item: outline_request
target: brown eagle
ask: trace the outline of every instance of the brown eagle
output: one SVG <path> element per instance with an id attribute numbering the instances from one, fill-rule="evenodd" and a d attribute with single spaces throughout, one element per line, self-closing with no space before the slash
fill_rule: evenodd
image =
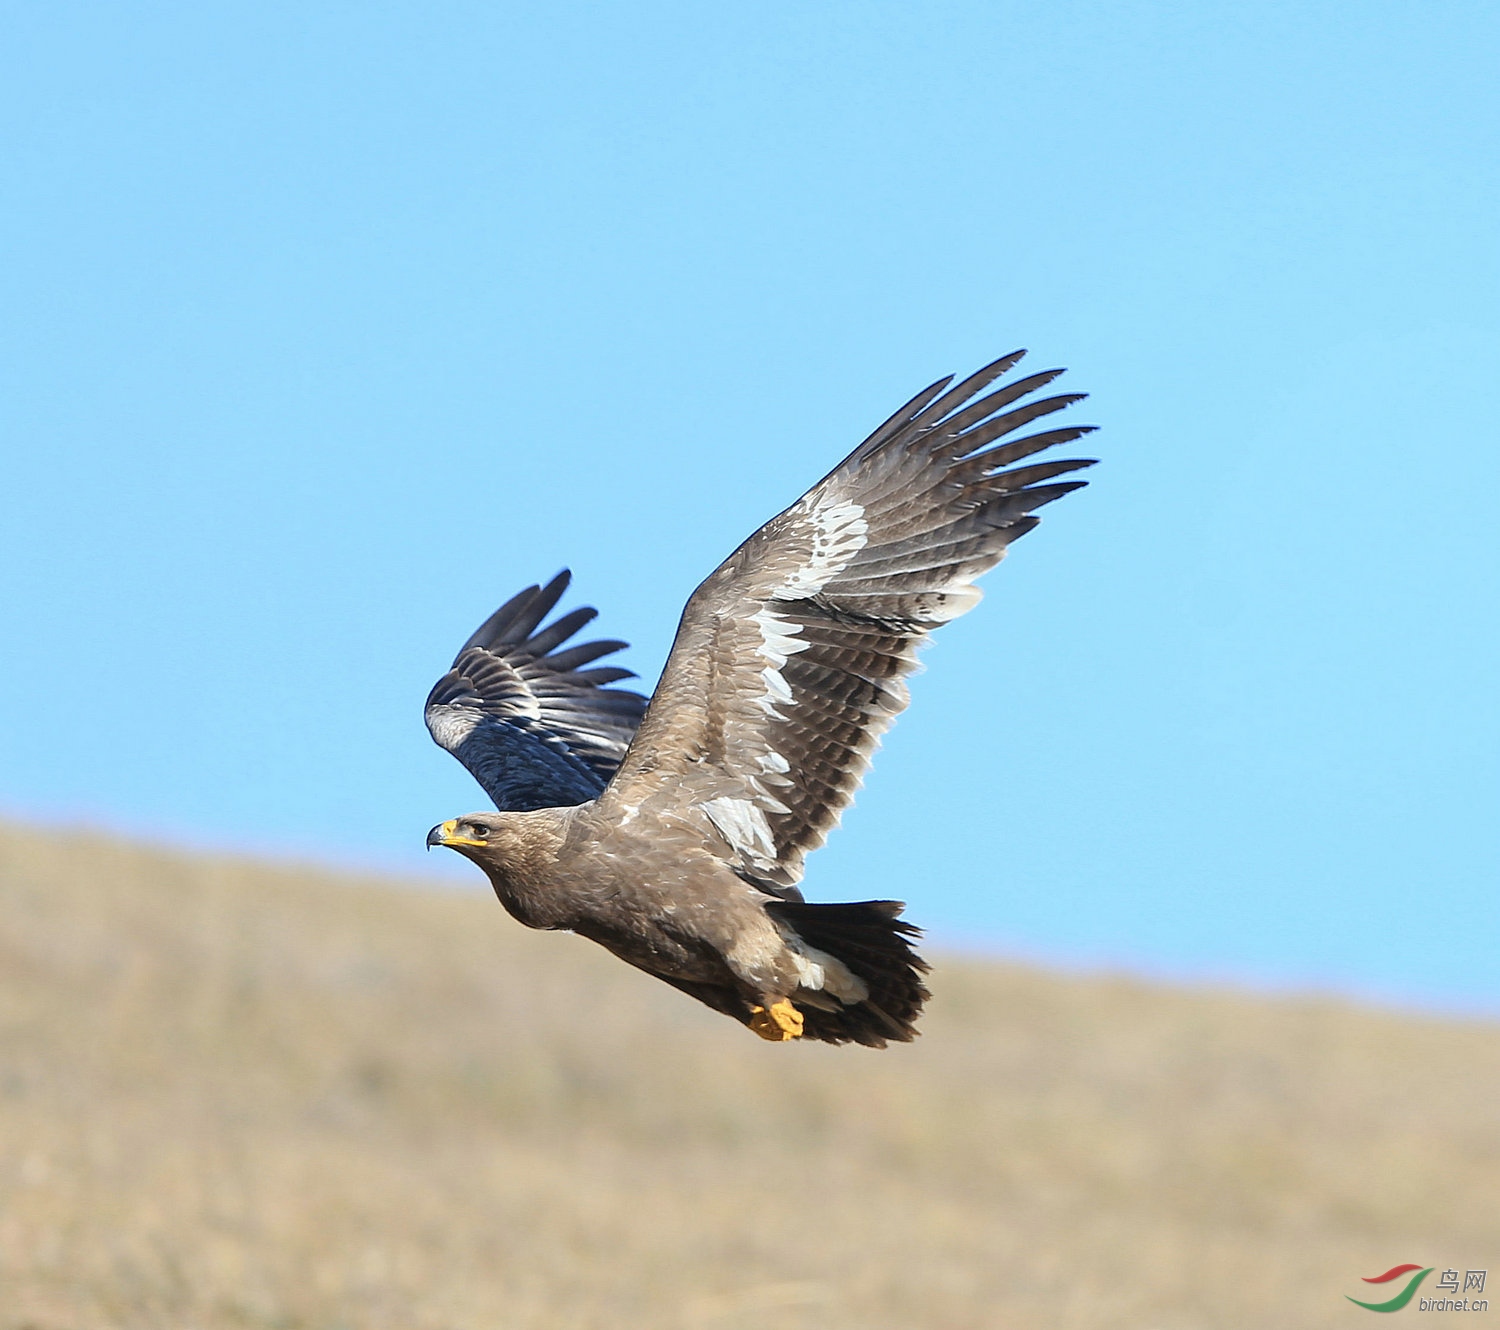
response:
<path id="1" fill-rule="evenodd" d="M 1081 394 L 1026 399 L 1063 371 L 1044 371 L 983 393 L 1022 358 L 1016 351 L 950 388 L 951 376 L 918 393 L 803 497 L 744 542 L 691 596 L 653 698 L 609 686 L 632 673 L 592 663 L 627 645 L 614 639 L 565 645 L 596 613 L 582 607 L 541 626 L 569 583 L 567 571 L 512 598 L 481 626 L 428 697 L 424 718 L 434 739 L 463 763 L 501 810 L 448 820 L 430 831 L 426 843 L 451 847 L 483 867 L 505 909 L 529 928 L 572 930 L 773 1041 L 802 1037 L 875 1046 L 912 1039 L 927 991 L 901 902 L 807 903 L 798 888 L 806 855 L 821 845 L 851 800 L 882 733 L 909 701 L 906 683 L 927 634 L 979 602 L 974 581 L 1039 521 L 1034 511 L 1085 483 L 1055 479 L 1093 463 L 1079 458 L 1014 465 L 1092 428 L 1057 428 L 998 443 L 1029 423 L 1080 400 Z"/>

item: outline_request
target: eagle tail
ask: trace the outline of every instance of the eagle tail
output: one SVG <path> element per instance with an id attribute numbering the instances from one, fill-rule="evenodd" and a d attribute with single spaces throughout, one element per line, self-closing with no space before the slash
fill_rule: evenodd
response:
<path id="1" fill-rule="evenodd" d="M 821 904 L 779 901 L 767 904 L 765 909 L 793 930 L 806 944 L 837 959 L 869 988 L 868 998 L 846 1005 L 830 1002 L 831 1010 L 809 1005 L 801 1008 L 805 1023 L 803 1037 L 833 1043 L 855 1042 L 881 1048 L 891 1041 L 907 1042 L 917 1037 L 916 1021 L 929 994 L 921 978 L 930 968 L 915 951 L 910 940 L 920 936 L 922 930 L 899 919 L 904 903 L 891 901 Z"/>

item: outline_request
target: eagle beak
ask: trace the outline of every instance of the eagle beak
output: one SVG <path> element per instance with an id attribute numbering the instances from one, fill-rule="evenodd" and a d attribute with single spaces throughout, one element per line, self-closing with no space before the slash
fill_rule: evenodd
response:
<path id="1" fill-rule="evenodd" d="M 458 834 L 459 819 L 450 819 L 431 829 L 427 836 L 426 844 L 429 849 L 435 846 L 441 846 L 451 848 L 468 847 L 486 850 L 489 846 L 486 839 Z"/>

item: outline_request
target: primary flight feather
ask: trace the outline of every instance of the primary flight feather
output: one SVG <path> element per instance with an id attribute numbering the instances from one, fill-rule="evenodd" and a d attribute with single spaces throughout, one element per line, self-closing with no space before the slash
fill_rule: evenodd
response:
<path id="1" fill-rule="evenodd" d="M 977 604 L 975 580 L 1039 522 L 1034 511 L 1085 483 L 1057 478 L 1093 464 L 1088 458 L 1014 464 L 1091 431 L 1080 425 L 1010 437 L 1029 423 L 1081 400 L 1081 395 L 1033 396 L 1062 372 L 1050 370 L 994 387 L 1024 354 L 1016 351 L 954 386 L 942 379 L 909 401 L 799 501 L 747 539 L 691 596 L 653 698 L 611 686 L 631 672 L 592 663 L 626 645 L 614 640 L 565 645 L 596 613 L 582 608 L 541 626 L 568 585 L 568 573 L 514 596 L 474 634 L 429 696 L 425 716 L 431 735 L 473 774 L 501 811 L 448 820 L 429 832 L 428 844 L 450 846 L 483 867 L 506 910 L 528 927 L 574 930 L 773 1041 L 802 1037 L 875 1046 L 911 1039 L 927 992 L 901 902 L 805 903 L 798 887 L 806 855 L 822 844 L 861 781 L 880 736 L 909 701 L 905 680 L 928 633 Z"/>

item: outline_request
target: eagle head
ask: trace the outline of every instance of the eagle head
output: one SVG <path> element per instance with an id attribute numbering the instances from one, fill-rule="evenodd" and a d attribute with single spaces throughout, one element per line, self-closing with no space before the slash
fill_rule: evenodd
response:
<path id="1" fill-rule="evenodd" d="M 486 851 L 492 848 L 492 837 L 497 829 L 495 825 L 497 819 L 485 814 L 472 814 L 460 818 L 447 820 L 433 827 L 426 836 L 426 847 L 442 846 L 454 849 L 468 857 L 475 858 L 473 851 Z"/>

